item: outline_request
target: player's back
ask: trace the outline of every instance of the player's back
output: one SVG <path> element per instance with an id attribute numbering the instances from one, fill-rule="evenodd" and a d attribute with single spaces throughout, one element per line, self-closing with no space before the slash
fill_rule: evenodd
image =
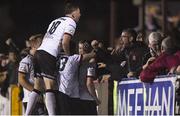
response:
<path id="1" fill-rule="evenodd" d="M 74 35 L 76 27 L 76 24 L 74 20 L 69 17 L 63 17 L 59 18 L 51 22 L 43 39 L 43 41 L 41 45 L 38 49 L 39 50 L 43 50 L 56 57 L 57 57 L 57 56 L 59 52 L 58 49 L 59 51 L 59 45 L 62 41 L 64 33 L 65 34 L 66 33 L 72 36 Z"/>
<path id="2" fill-rule="evenodd" d="M 60 91 L 65 94 L 71 97 L 79 97 L 78 90 L 79 90 L 78 85 L 79 87 L 78 78 L 78 70 L 80 63 L 81 55 L 75 55 L 69 56 L 63 55 L 65 56 L 61 56 L 60 62 L 59 77 L 59 91 Z"/>

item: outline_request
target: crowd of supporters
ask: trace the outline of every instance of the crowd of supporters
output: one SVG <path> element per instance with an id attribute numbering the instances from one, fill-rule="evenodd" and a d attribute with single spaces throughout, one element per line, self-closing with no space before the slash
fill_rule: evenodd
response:
<path id="1" fill-rule="evenodd" d="M 132 78 L 130 77 L 139 78 L 143 82 L 153 82 L 154 78 L 158 75 L 163 75 L 180 74 L 180 51 L 173 38 L 169 36 L 164 37 L 164 35 L 159 32 L 151 32 L 147 37 L 147 42 L 145 42 L 143 36 L 140 36 L 135 30 L 131 29 L 126 29 L 122 31 L 120 37 L 116 41 L 114 47 L 105 48 L 103 42 L 98 40 L 86 41 L 88 43 L 86 47 L 89 45 L 94 49 L 96 49 L 97 54 L 95 59 L 89 60 L 96 63 L 96 73 L 97 77 L 94 81 L 98 82 L 102 82 L 103 78 L 102 79 L 103 75 L 107 74 L 111 75 L 109 79 L 121 81 L 122 78 Z M 1 53 L 0 56 L 0 92 L 2 96 L 8 96 L 8 89 L 9 85 L 14 84 L 18 85 L 18 74 L 19 62 L 30 53 L 30 49 L 29 43 L 32 39 L 30 38 L 25 49 L 20 52 L 16 45 L 12 41 L 11 39 L 6 41 L 6 43 L 9 47 L 9 53 L 5 54 Z M 23 99 L 23 91 L 21 96 Z"/>

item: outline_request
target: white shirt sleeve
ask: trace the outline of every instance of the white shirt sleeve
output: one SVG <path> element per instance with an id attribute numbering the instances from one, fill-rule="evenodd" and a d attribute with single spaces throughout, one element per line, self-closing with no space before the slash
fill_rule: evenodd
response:
<path id="1" fill-rule="evenodd" d="M 76 27 L 76 24 L 74 23 L 67 23 L 66 27 L 65 28 L 64 33 L 70 34 L 72 37 L 74 35 Z"/>
<path id="2" fill-rule="evenodd" d="M 18 70 L 19 72 L 28 73 L 29 71 L 28 63 L 23 60 L 22 60 L 19 65 L 19 69 Z"/>
<path id="3" fill-rule="evenodd" d="M 79 55 L 75 54 L 74 56 L 73 54 L 73 59 L 72 59 L 74 63 L 79 64 L 80 64 L 82 57 L 82 55 Z"/>
<path id="4" fill-rule="evenodd" d="M 87 76 L 90 77 L 95 77 L 95 68 L 93 67 L 89 67 L 87 70 Z"/>

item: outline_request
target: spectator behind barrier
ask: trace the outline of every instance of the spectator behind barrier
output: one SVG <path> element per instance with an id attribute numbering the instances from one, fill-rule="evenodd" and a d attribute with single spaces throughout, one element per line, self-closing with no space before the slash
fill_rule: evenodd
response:
<path id="1" fill-rule="evenodd" d="M 127 29 L 123 31 L 120 38 L 118 46 L 116 48 L 118 49 L 114 49 L 112 53 L 106 53 L 101 50 L 99 51 L 101 55 L 96 56 L 101 59 L 106 65 L 106 69 L 110 71 L 111 73 L 111 78 L 117 80 L 121 80 L 121 78 L 123 78 L 127 76 L 132 77 L 130 76 L 136 77 L 137 74 L 138 76 L 140 71 L 141 71 L 143 63 L 143 58 L 145 53 L 146 54 L 148 52 L 148 48 L 147 47 L 144 43 L 140 42 L 136 42 L 136 35 L 137 37 L 136 31 L 135 31 L 132 29 Z"/>
<path id="2" fill-rule="evenodd" d="M 158 32 L 154 32 L 150 33 L 150 34 L 148 38 L 148 46 L 150 50 L 150 57 L 148 53 L 147 56 L 143 59 L 147 59 L 147 61 L 145 65 L 143 66 L 143 70 L 144 69 L 154 61 L 161 53 L 161 49 L 162 37 L 160 33 Z"/>
<path id="3" fill-rule="evenodd" d="M 142 66 L 144 62 L 143 59 L 144 61 L 144 53 L 145 55 L 148 51 L 148 47 L 142 42 L 138 42 L 136 41 L 137 35 L 136 31 L 132 29 L 126 29 L 125 31 L 124 29 L 121 35 L 122 41 L 123 41 L 124 49 L 122 51 L 121 56 L 122 54 L 125 58 L 127 62 L 126 64 L 128 65 L 126 65 L 128 72 L 127 77 L 134 77 L 138 76 L 142 68 Z"/>
<path id="4" fill-rule="evenodd" d="M 163 39 L 160 33 L 158 32 L 152 32 L 149 36 L 148 40 L 149 44 L 148 45 L 150 49 L 150 52 L 152 57 L 156 57 L 160 55 L 161 53 L 161 47 L 162 39 Z"/>
<path id="5" fill-rule="evenodd" d="M 168 71 L 172 70 L 170 69 L 179 65 L 179 60 L 177 56 L 173 55 L 172 51 L 174 48 L 174 44 L 172 40 L 172 38 L 168 37 L 166 38 L 162 41 L 161 50 L 162 52 L 158 58 L 156 58 L 154 62 L 148 66 L 141 72 L 140 77 L 141 81 L 146 82 L 153 82 L 153 81 L 155 77 L 156 76 L 161 74 L 165 71 L 168 70 Z M 166 72 L 165 74 L 167 74 Z"/>
<path id="6" fill-rule="evenodd" d="M 124 65 L 122 68 L 120 64 L 122 63 L 121 62 L 125 60 L 125 58 L 122 58 L 121 55 L 117 54 L 114 54 L 112 55 L 106 51 L 102 49 L 98 48 L 97 59 L 98 63 L 99 61 L 105 64 L 106 65 L 102 66 L 104 65 L 99 63 L 98 74 L 99 77 L 102 77 L 102 75 L 107 74 L 111 73 L 109 74 L 111 74 L 111 78 L 117 80 L 121 80 L 121 77 L 124 77 L 126 74 L 124 70 L 125 70 Z"/>
<path id="7" fill-rule="evenodd" d="M 171 69 L 169 73 L 170 74 L 178 74 L 179 76 L 180 72 L 180 65 L 178 66 L 176 66 L 172 68 Z M 176 56 L 178 57 L 180 63 L 180 50 L 176 52 L 175 55 Z"/>

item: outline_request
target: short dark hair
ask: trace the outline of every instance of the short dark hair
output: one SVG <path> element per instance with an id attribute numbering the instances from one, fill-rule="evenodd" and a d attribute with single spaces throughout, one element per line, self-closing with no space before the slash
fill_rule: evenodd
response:
<path id="1" fill-rule="evenodd" d="M 90 43 L 91 42 L 86 40 L 83 40 L 79 41 L 79 44 L 82 44 L 85 52 L 88 53 L 90 53 L 92 50 L 93 49 Z"/>
<path id="2" fill-rule="evenodd" d="M 67 14 L 71 14 L 71 13 L 79 8 L 79 5 L 77 3 L 71 2 L 67 2 L 65 6 L 64 12 L 65 16 Z"/>
<path id="3" fill-rule="evenodd" d="M 134 29 L 128 28 L 129 29 L 125 29 L 121 32 L 125 32 L 131 34 L 129 35 L 133 37 L 133 42 L 135 42 L 136 41 L 137 33 Z"/>

